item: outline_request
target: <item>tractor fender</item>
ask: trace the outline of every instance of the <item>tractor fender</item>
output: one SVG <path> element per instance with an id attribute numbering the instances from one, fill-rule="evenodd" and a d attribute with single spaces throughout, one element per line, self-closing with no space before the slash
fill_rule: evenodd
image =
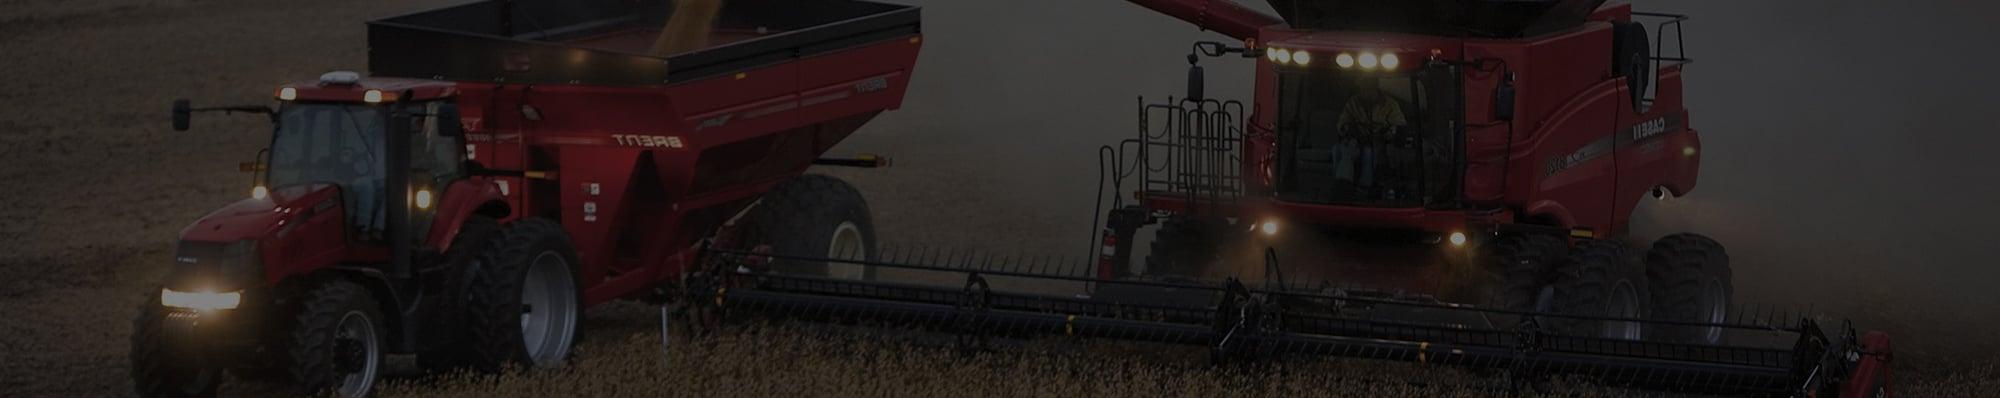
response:
<path id="1" fill-rule="evenodd" d="M 505 196 L 496 184 L 484 179 L 470 179 L 454 182 L 446 189 L 443 202 L 439 204 L 435 218 L 426 236 L 427 246 L 441 253 L 449 250 L 454 237 L 466 221 L 473 216 L 483 215 L 505 223 L 511 215 L 512 211 L 506 200 Z"/>
<path id="2" fill-rule="evenodd" d="M 1528 205 L 1524 212 L 1527 219 L 1544 219 L 1553 221 L 1557 224 L 1552 226 L 1567 228 L 1573 228 L 1576 224 L 1575 220 L 1566 207 L 1554 200 L 1539 200 Z"/>

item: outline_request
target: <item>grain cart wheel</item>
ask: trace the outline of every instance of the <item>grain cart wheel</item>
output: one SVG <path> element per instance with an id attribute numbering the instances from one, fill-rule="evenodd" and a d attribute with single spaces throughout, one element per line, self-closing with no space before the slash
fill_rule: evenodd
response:
<path id="1" fill-rule="evenodd" d="M 1647 256 L 1647 270 L 1649 279 L 1653 282 L 1652 299 L 1652 315 L 1654 319 L 1685 322 L 1721 323 L 1726 320 L 1733 295 L 1732 274 L 1729 258 L 1722 245 L 1707 237 L 1693 234 L 1677 234 L 1662 238 L 1653 245 Z M 1661 328 L 1655 336 L 1665 341 L 1716 344 L 1723 340 L 1723 330 L 1719 327 L 1678 326 Z"/>
<path id="2" fill-rule="evenodd" d="M 428 298 L 425 310 L 429 315 L 421 332 L 427 335 L 424 341 L 431 342 L 420 348 L 417 358 L 418 365 L 426 370 L 439 371 L 465 366 L 471 351 L 466 324 L 466 303 L 470 301 L 469 292 L 472 276 L 486 269 L 479 259 L 490 247 L 496 244 L 504 231 L 495 219 L 482 216 L 472 216 L 460 225 L 460 229 L 435 272 L 443 275 L 433 281 L 435 290 L 441 293 Z"/>
<path id="3" fill-rule="evenodd" d="M 300 296 L 295 307 L 296 311 L 285 334 L 284 353 L 293 380 L 304 395 L 330 394 L 341 397 L 365 397 L 370 395 L 384 365 L 383 349 L 387 335 L 379 305 L 367 289 L 350 281 L 334 279 L 320 285 Z"/>
<path id="4" fill-rule="evenodd" d="M 1476 290 L 1484 292 L 1482 296 L 1477 298 L 1485 307 L 1519 311 L 1534 310 L 1542 291 L 1549 286 L 1550 277 L 1566 257 L 1568 249 L 1562 239 L 1548 235 L 1505 235 L 1488 247 L 1481 271 L 1487 282 Z"/>
<path id="5" fill-rule="evenodd" d="M 876 251 L 876 236 L 870 211 L 863 196 L 849 184 L 836 178 L 822 175 L 802 175 L 781 182 L 764 195 L 758 207 L 746 216 L 745 233 L 749 234 L 748 242 L 754 245 L 768 245 L 774 254 L 849 260 L 876 261 L 879 255 Z M 876 266 L 779 259 L 771 263 L 772 270 L 793 275 L 817 276 L 853 280 L 876 280 Z"/>
<path id="6" fill-rule="evenodd" d="M 482 372 L 497 373 L 512 365 L 534 368 L 558 367 L 564 364 L 578 341 L 582 297 L 576 276 L 576 255 L 566 232 L 555 221 L 532 217 L 507 226 L 499 238 L 479 258 L 482 270 L 471 276 L 464 315 L 468 350 L 465 366 Z"/>
<path id="7" fill-rule="evenodd" d="M 154 289 L 150 299 L 143 305 L 134 320 L 130 351 L 131 369 L 135 391 L 140 397 L 214 397 L 222 379 L 220 366 L 205 365 L 197 358 L 182 357 L 189 354 L 198 355 L 200 347 L 176 346 L 187 343 L 170 341 L 168 317 L 192 315 L 194 311 L 165 308 L 161 303 L 158 289 Z"/>
<path id="8" fill-rule="evenodd" d="M 1644 271 L 1629 254 L 1624 245 L 1614 241 L 1590 240 L 1579 244 L 1557 272 L 1554 283 L 1553 311 L 1560 314 L 1631 319 L 1643 319 L 1649 298 Z M 1643 338 L 1644 327 L 1639 323 L 1627 321 L 1587 320 L 1555 318 L 1555 324 L 1570 334 L 1632 340 Z"/>

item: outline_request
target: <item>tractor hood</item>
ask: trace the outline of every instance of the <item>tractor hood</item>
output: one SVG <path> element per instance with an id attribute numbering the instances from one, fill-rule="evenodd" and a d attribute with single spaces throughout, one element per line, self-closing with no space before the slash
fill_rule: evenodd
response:
<path id="1" fill-rule="evenodd" d="M 262 282 L 286 277 L 296 265 L 294 257 L 318 246 L 339 245 L 345 242 L 305 242 L 330 237 L 339 241 L 343 226 L 340 221 L 339 188 L 329 184 L 307 184 L 269 191 L 268 197 L 243 199 L 208 214 L 182 230 L 171 268 L 164 284 L 170 290 L 194 292 L 228 292 L 257 286 Z"/>
<path id="2" fill-rule="evenodd" d="M 1527 37 L 1581 26 L 1605 0 L 1267 0 L 1294 30 L 1339 30 L 1411 33 L 1428 35 L 1497 38 Z"/>
<path id="3" fill-rule="evenodd" d="M 338 205 L 338 189 L 335 185 L 315 183 L 271 190 L 268 198 L 261 199 L 253 198 L 244 199 L 207 214 L 181 231 L 181 240 L 223 243 L 257 239 L 267 236 L 283 227 L 287 221 L 316 211 L 324 211 Z"/>

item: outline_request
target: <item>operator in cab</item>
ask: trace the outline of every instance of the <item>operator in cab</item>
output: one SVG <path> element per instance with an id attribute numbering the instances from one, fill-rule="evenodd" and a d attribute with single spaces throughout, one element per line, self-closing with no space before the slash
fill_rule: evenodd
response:
<path id="1" fill-rule="evenodd" d="M 1345 171 L 1336 173 L 1351 176 L 1357 187 L 1374 190 L 1378 154 L 1397 129 L 1407 126 L 1407 119 L 1399 103 L 1382 90 L 1380 78 L 1372 76 L 1360 76 L 1356 82 L 1356 92 L 1343 108 L 1338 124 L 1341 134 L 1349 139 L 1343 141 L 1338 158 L 1337 170 Z"/>

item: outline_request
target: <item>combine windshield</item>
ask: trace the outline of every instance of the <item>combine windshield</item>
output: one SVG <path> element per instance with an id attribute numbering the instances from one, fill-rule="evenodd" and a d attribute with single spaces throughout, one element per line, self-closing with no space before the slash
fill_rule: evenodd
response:
<path id="1" fill-rule="evenodd" d="M 1460 102 L 1455 74 L 1449 66 L 1395 74 L 1322 69 L 1281 72 L 1279 79 L 1279 167 L 1276 171 L 1276 193 L 1280 199 L 1294 202 L 1381 207 L 1446 206 L 1455 199 L 1457 161 L 1460 152 L 1458 128 Z"/>
<path id="2" fill-rule="evenodd" d="M 360 104 L 324 104 L 301 103 L 287 105 L 281 113 L 280 123 L 271 146 L 267 185 L 274 189 L 303 184 L 324 183 L 338 185 L 353 225 L 363 231 L 382 224 L 379 219 L 384 200 L 382 196 L 386 163 L 383 154 L 384 108 Z"/>

